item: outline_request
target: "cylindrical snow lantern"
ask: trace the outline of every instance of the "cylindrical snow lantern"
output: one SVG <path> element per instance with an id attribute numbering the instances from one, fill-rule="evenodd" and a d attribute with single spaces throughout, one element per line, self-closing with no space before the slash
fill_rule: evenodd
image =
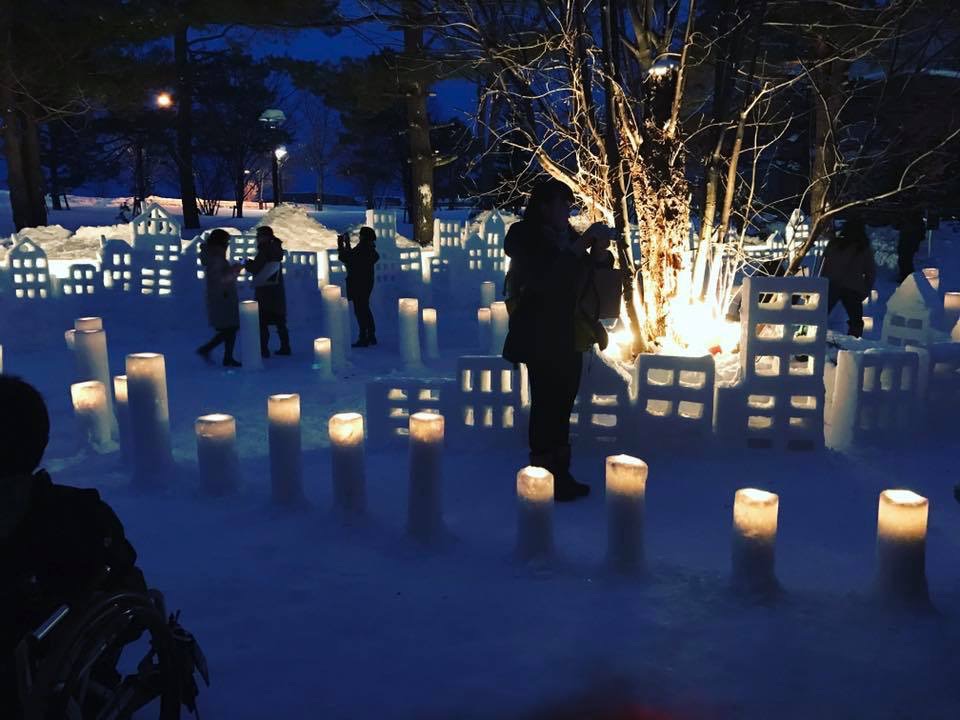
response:
<path id="1" fill-rule="evenodd" d="M 491 344 L 491 322 L 492 312 L 490 308 L 479 308 L 477 312 L 478 328 L 478 345 L 482 353 L 488 352 Z"/>
<path id="2" fill-rule="evenodd" d="M 125 465 L 132 465 L 133 452 L 128 399 L 127 375 L 118 375 L 113 378 L 114 399 L 118 429 L 118 434 L 122 459 Z"/>
<path id="3" fill-rule="evenodd" d="M 777 530 L 779 498 L 776 494 L 753 488 L 738 489 L 735 495 L 733 519 L 732 573 L 734 586 L 737 590 L 752 594 L 774 594 L 779 586 L 775 574 L 775 543 Z"/>
<path id="4" fill-rule="evenodd" d="M 131 434 L 133 441 L 134 477 L 137 482 L 149 484 L 162 478 L 172 464 L 172 460 L 165 362 L 164 355 L 157 353 L 135 353 L 126 356 L 127 387 Z"/>
<path id="5" fill-rule="evenodd" d="M 864 327 L 863 325 L 863 330 L 865 333 L 869 333 L 873 332 L 874 328 L 874 318 L 871 316 L 864 316 L 863 319 Z"/>
<path id="6" fill-rule="evenodd" d="M 489 308 L 495 300 L 496 286 L 494 282 L 490 281 L 485 281 L 481 283 L 480 292 L 481 299 L 480 304 L 481 307 Z"/>
<path id="7" fill-rule="evenodd" d="M 303 498 L 300 411 L 300 396 L 296 394 L 277 394 L 268 397 L 268 431 L 272 494 L 274 502 L 283 505 L 299 504 Z"/>
<path id="8" fill-rule="evenodd" d="M 76 331 L 73 327 L 64 332 L 65 343 L 67 347 L 71 352 L 75 352 L 75 337 Z"/>
<path id="9" fill-rule="evenodd" d="M 417 298 L 400 298 L 398 304 L 400 354 L 404 363 L 408 367 L 417 367 L 421 365 L 421 355 L 419 335 L 419 304 Z"/>
<path id="10" fill-rule="evenodd" d="M 328 429 L 331 445 L 334 505 L 336 509 L 349 514 L 362 514 L 366 507 L 364 446 L 364 432 L 363 417 L 358 413 L 338 413 L 329 418 Z"/>
<path id="11" fill-rule="evenodd" d="M 437 315 L 437 310 L 434 308 L 424 308 L 422 312 L 422 318 L 424 330 L 424 337 L 425 353 L 428 359 L 434 360 L 439 357 Z"/>
<path id="12" fill-rule="evenodd" d="M 929 503 L 927 498 L 908 490 L 890 489 L 880 492 L 878 510 L 877 535 L 877 581 L 882 598 L 894 604 L 906 604 L 927 605 L 929 599 L 925 568 L 925 548 Z"/>
<path id="13" fill-rule="evenodd" d="M 554 489 L 554 476 L 543 467 L 528 466 L 518 472 L 516 486 L 518 511 L 517 553 L 520 559 L 525 560 L 549 558 L 553 553 L 553 525 L 552 520 Z"/>
<path id="14" fill-rule="evenodd" d="M 490 355 L 502 355 L 503 347 L 508 331 L 509 317 L 506 305 L 503 301 L 495 301 L 491 306 L 491 343 L 489 351 Z"/>
<path id="15" fill-rule="evenodd" d="M 343 339 L 345 332 L 343 328 L 343 316 L 340 303 L 341 295 L 341 288 L 336 285 L 325 285 L 321 291 L 324 323 L 326 331 L 326 336 L 330 338 L 332 346 L 332 364 L 334 372 L 342 369 L 346 362 L 346 357 Z"/>
<path id="16" fill-rule="evenodd" d="M 951 291 L 945 293 L 944 300 L 944 309 L 946 322 L 948 327 L 952 328 L 955 323 L 960 319 L 960 292 Z"/>
<path id="17" fill-rule="evenodd" d="M 239 484 L 240 468 L 236 445 L 236 421 L 232 415 L 216 413 L 198 417 L 195 422 L 198 466 L 203 490 L 210 495 L 219 496 L 231 493 Z"/>
<path id="18" fill-rule="evenodd" d="M 313 369 L 317 371 L 320 379 L 332 379 L 333 375 L 332 371 L 331 342 L 330 338 L 322 337 L 314 340 L 314 360 Z"/>
<path id="19" fill-rule="evenodd" d="M 442 415 L 418 411 L 409 417 L 409 485 L 408 508 L 408 532 L 414 537 L 422 541 L 436 540 L 442 530 L 442 459 L 444 436 L 444 419 Z"/>
<path id="20" fill-rule="evenodd" d="M 75 319 L 74 328 L 77 331 L 94 331 L 103 329 L 103 325 L 102 318 L 98 317 L 90 316 Z"/>
<path id="21" fill-rule="evenodd" d="M 348 357 L 351 351 L 352 337 L 352 330 L 350 314 L 349 300 L 345 297 L 340 297 L 342 341 L 342 345 L 345 357 Z"/>
<path id="22" fill-rule="evenodd" d="M 259 306 L 257 301 L 251 300 L 239 302 L 240 318 L 240 341 L 241 361 L 244 371 L 263 370 L 263 364 L 261 352 L 260 336 Z"/>
<path id="23" fill-rule="evenodd" d="M 103 384 L 107 398 L 112 427 L 114 422 L 112 404 L 112 378 L 109 367 L 106 332 L 101 327 L 97 329 L 82 330 L 77 328 L 74 334 L 74 355 L 77 371 L 77 381 L 97 380 Z"/>
<path id="24" fill-rule="evenodd" d="M 100 381 L 95 380 L 71 384 L 71 396 L 75 415 L 84 446 L 95 452 L 105 452 L 110 449 L 113 423 L 105 387 Z"/>
<path id="25" fill-rule="evenodd" d="M 644 532 L 643 528 L 646 482 L 648 474 L 648 466 L 643 460 L 627 455 L 618 455 L 606 457 L 606 496 L 608 516 L 608 561 L 614 568 L 628 571 L 642 569 L 644 565 Z"/>
<path id="26" fill-rule="evenodd" d="M 930 267 L 922 269 L 922 273 L 929 282 L 931 286 L 934 290 L 939 290 L 940 284 L 940 272 L 938 268 Z"/>

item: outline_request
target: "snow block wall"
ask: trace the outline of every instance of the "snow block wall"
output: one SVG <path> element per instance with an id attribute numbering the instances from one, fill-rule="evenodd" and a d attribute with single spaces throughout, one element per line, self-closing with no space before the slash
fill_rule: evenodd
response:
<path id="1" fill-rule="evenodd" d="M 133 250 L 151 253 L 157 243 L 176 247 L 176 253 L 180 252 L 180 227 L 169 213 L 155 203 L 150 203 L 143 212 L 131 221 L 133 237 Z"/>
<path id="2" fill-rule="evenodd" d="M 469 442 L 472 446 L 478 442 L 525 444 L 527 440 L 526 433 L 526 415 L 529 402 L 525 367 L 516 368 L 510 363 L 497 356 L 464 356 L 459 358 L 457 365 L 455 404 L 452 416 L 447 419 L 447 427 L 456 440 Z"/>
<path id="3" fill-rule="evenodd" d="M 918 271 L 906 278 L 887 302 L 881 337 L 883 343 L 903 348 L 907 345 L 928 346 L 932 340 L 931 332 L 935 324 L 939 322 L 942 314 L 942 302 L 939 295 L 922 272 Z"/>
<path id="4" fill-rule="evenodd" d="M 23 238 L 7 252 L 5 272 L 6 282 L 6 288 L 15 298 L 29 300 L 50 298 L 52 290 L 47 257 L 44 251 L 28 238 Z"/>
<path id="5" fill-rule="evenodd" d="M 634 418 L 635 410 L 630 383 L 603 359 L 595 350 L 585 356 L 580 388 L 571 417 L 571 436 L 578 447 L 609 448 L 619 453 L 636 434 Z"/>
<path id="6" fill-rule="evenodd" d="M 638 443 L 645 443 L 649 440 L 658 443 L 667 441 L 686 442 L 692 440 L 700 442 L 707 440 L 713 434 L 713 410 L 715 386 L 715 365 L 713 356 L 689 357 L 643 354 L 638 358 L 637 375 L 636 424 L 635 436 Z"/>
<path id="7" fill-rule="evenodd" d="M 443 414 L 448 424 L 455 407 L 456 381 L 448 379 L 398 378 L 382 378 L 366 383 L 366 403 L 367 445 L 373 448 L 405 447 L 409 436 L 409 416 L 418 412 L 426 412 Z"/>
<path id="8" fill-rule="evenodd" d="M 725 442 L 760 448 L 803 449 L 820 449 L 824 442 L 824 371 L 827 318 L 827 280 L 820 278 L 747 277 L 743 286 L 743 303 L 741 311 L 740 382 L 735 386 L 717 388 L 714 422 L 717 434 Z"/>
<path id="9" fill-rule="evenodd" d="M 103 241 L 100 253 L 100 262 L 104 288 L 116 292 L 139 292 L 139 275 L 135 275 L 135 271 L 131 246 L 123 240 L 114 239 Z M 203 278 L 202 267 L 199 263 L 199 254 L 197 258 L 199 277 Z M 198 254 L 199 248 L 198 243 L 194 249 Z"/>

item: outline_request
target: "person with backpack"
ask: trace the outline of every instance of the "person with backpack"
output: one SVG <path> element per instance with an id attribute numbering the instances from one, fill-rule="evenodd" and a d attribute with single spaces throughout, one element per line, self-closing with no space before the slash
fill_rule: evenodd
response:
<path id="1" fill-rule="evenodd" d="M 270 226 L 259 226 L 256 232 L 258 249 L 254 259 L 246 262 L 243 268 L 253 276 L 253 282 L 255 297 L 259 307 L 260 341 L 262 358 L 269 358 L 269 325 L 275 326 L 280 340 L 280 347 L 276 354 L 283 356 L 292 355 L 286 321 L 286 301 L 282 266 L 284 254 L 281 240 L 275 236 Z"/>
<path id="2" fill-rule="evenodd" d="M 217 331 L 212 339 L 200 347 L 196 351 L 205 361 L 210 362 L 210 353 L 220 344 L 224 344 L 223 367 L 237 368 L 242 366 L 234 357 L 234 350 L 239 324 L 239 301 L 237 289 L 237 277 L 244 267 L 239 264 L 231 265 L 226 256 L 229 244 L 229 233 L 218 227 L 210 233 L 201 251 L 201 261 L 204 267 L 206 292 L 206 304 L 209 324 Z"/>
<path id="3" fill-rule="evenodd" d="M 607 268 L 612 261 L 608 250 L 609 234 L 595 225 L 580 237 L 568 223 L 574 199 L 571 189 L 557 180 L 547 180 L 534 187 L 522 220 L 511 226 L 505 239 L 505 253 L 512 260 L 505 284 L 506 303 L 510 314 L 508 331 L 503 350 L 504 360 L 527 365 L 531 395 L 529 433 L 530 465 L 547 468 L 554 476 L 554 498 L 558 501 L 571 501 L 589 495 L 590 486 L 576 481 L 570 471 L 571 451 L 569 438 L 570 416 L 579 389 L 582 367 L 582 353 L 596 343 L 606 345 L 606 334 L 598 319 L 584 314 L 580 302 L 588 278 L 594 268 Z"/>
<path id="4" fill-rule="evenodd" d="M 842 303 L 848 315 L 848 335 L 861 338 L 864 327 L 862 301 L 869 296 L 875 282 L 876 268 L 872 249 L 863 218 L 857 213 L 847 218 L 839 232 L 831 239 L 825 251 L 821 275 L 829 280 L 828 315 L 838 303 Z"/>
<path id="5" fill-rule="evenodd" d="M 348 234 L 338 236 L 338 257 L 347 270 L 346 285 L 347 298 L 352 302 L 359 327 L 359 340 L 351 346 L 359 348 L 377 345 L 374 319 L 370 306 L 370 299 L 374 286 L 375 277 L 374 268 L 380 257 L 375 247 L 376 235 L 372 228 L 364 226 L 359 230 L 359 243 L 351 248 Z"/>

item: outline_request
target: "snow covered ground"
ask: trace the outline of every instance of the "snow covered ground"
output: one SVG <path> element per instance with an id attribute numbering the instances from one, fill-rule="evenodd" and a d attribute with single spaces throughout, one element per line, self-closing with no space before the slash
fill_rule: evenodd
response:
<path id="1" fill-rule="evenodd" d="M 150 583 L 162 589 L 207 653 L 214 685 L 200 696 L 203 718 L 233 720 L 272 718 L 752 718 L 956 719 L 960 714 L 960 564 L 960 506 L 952 498 L 960 447 L 954 424 L 924 428 L 901 445 L 848 456 L 828 452 L 787 455 L 723 450 L 649 447 L 646 540 L 651 573 L 644 580 L 613 576 L 604 567 L 606 530 L 601 453 L 575 452 L 574 472 L 595 490 L 588 500 L 555 509 L 558 562 L 547 568 L 515 563 L 515 471 L 526 463 L 522 444 L 445 455 L 444 512 L 450 538 L 439 548 L 423 548 L 405 537 L 407 462 L 405 452 L 367 452 L 368 519 L 347 526 L 333 516 L 327 419 L 333 412 L 363 409 L 366 378 L 400 372 L 398 351 L 391 345 L 351 353 L 353 367 L 335 382 L 320 383 L 310 368 L 312 338 L 320 334 L 320 307 L 305 308 L 291 328 L 295 356 L 270 359 L 262 373 L 229 372 L 202 364 L 191 352 L 208 335 L 202 310 L 156 299 L 133 299 L 127 305 L 84 308 L 104 317 L 114 375 L 128 352 L 154 350 L 166 354 L 176 474 L 165 491 L 147 493 L 132 488 L 116 454 L 94 458 L 77 453 L 68 393 L 74 366 L 62 339 L 72 316 L 53 307 L 14 317 L 6 300 L 0 326 L 5 371 L 21 375 L 42 389 L 52 409 L 54 436 L 46 464 L 58 482 L 98 488 L 124 521 Z M 871 599 L 878 492 L 888 487 L 908 487 L 930 498 L 927 567 L 935 613 L 918 615 L 884 612 Z M 744 486 L 764 487 L 781 495 L 777 566 L 785 594 L 772 605 L 746 604 L 728 590 L 733 491 Z M 304 480 L 310 507 L 285 512 L 270 506 L 265 398 L 277 392 L 300 392 L 303 405 Z M 214 500 L 199 494 L 193 420 L 214 410 L 236 415 L 244 483 L 237 496 Z M 446 312 L 440 306 L 440 373 L 451 374 L 457 356 L 475 351 L 472 311 Z M 340 221 L 320 215 L 326 227 L 342 229 L 362 217 L 345 212 Z M 959 253 L 949 253 L 953 277 L 960 277 Z M 80 225 L 100 223 L 73 210 Z"/>

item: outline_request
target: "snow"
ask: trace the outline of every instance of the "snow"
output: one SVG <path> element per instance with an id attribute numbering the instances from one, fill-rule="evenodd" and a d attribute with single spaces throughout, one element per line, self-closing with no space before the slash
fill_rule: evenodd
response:
<path id="1" fill-rule="evenodd" d="M 273 230 L 275 235 L 283 240 L 285 249 L 299 251 L 317 251 L 337 248 L 336 239 L 339 231 L 329 229 L 308 215 L 306 211 L 294 205 L 281 205 L 271 209 L 257 221 L 255 227 L 270 226 Z"/>
<path id="2" fill-rule="evenodd" d="M 605 450 L 574 450 L 574 474 L 594 488 L 589 500 L 554 508 L 555 563 L 530 567 L 516 561 L 516 473 L 527 461 L 522 442 L 445 451 L 442 495 L 447 541 L 429 549 L 407 537 L 407 453 L 400 449 L 366 451 L 367 516 L 346 522 L 334 514 L 328 420 L 334 412 L 363 411 L 366 379 L 404 372 L 397 346 L 351 352 L 350 365 L 332 382 L 322 382 L 311 367 L 313 339 L 322 334 L 322 303 L 303 309 L 291 324 L 294 357 L 268 359 L 264 372 L 229 372 L 205 366 L 191 351 L 209 335 L 202 310 L 181 299 L 134 298 L 118 304 L 101 295 L 77 313 L 103 315 L 113 373 L 120 372 L 127 352 L 156 351 L 165 353 L 175 472 L 167 488 L 148 492 L 133 486 L 118 457 L 76 454 L 69 390 L 75 371 L 62 337 L 74 314 L 63 305 L 0 315 L 5 369 L 38 385 L 50 404 L 54 434 L 45 464 L 59 482 L 98 488 L 122 518 L 150 584 L 161 589 L 206 651 L 214 684 L 200 695 L 202 717 L 216 719 L 615 717 L 640 717 L 640 708 L 682 718 L 843 718 L 955 720 L 960 711 L 955 655 L 960 639 L 960 507 L 952 498 L 960 440 L 950 423 L 933 424 L 903 443 L 850 454 L 823 452 L 804 454 L 687 447 L 680 451 L 651 443 L 642 456 L 649 466 L 644 525 L 649 575 L 641 580 L 607 571 L 603 476 Z M 878 494 L 890 487 L 907 487 L 930 498 L 927 568 L 935 614 L 916 615 L 887 612 L 872 602 Z M 746 602 L 730 589 L 733 493 L 747 485 L 779 494 L 776 570 L 784 595 L 769 605 Z M 266 398 L 275 392 L 301 394 L 305 508 L 290 511 L 271 505 Z M 201 494 L 193 422 L 214 411 L 235 416 L 242 483 L 236 495 L 214 499 Z M 434 375 L 452 378 L 458 357 L 475 351 L 475 308 L 446 308 L 440 303 L 440 358 L 429 364 Z M 362 210 L 346 209 L 315 215 L 329 228 L 362 222 Z M 93 225 L 95 208 L 73 210 L 79 223 Z M 276 234 L 295 244 L 294 224 Z M 960 253 L 943 256 L 957 273 Z"/>

